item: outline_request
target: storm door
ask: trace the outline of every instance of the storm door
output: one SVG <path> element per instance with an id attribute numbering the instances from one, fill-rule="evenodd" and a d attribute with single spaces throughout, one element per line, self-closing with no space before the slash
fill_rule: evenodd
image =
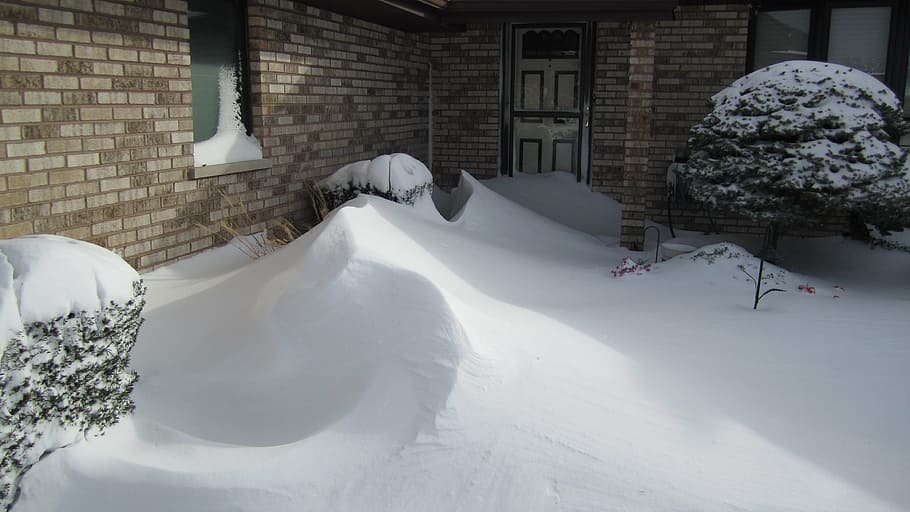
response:
<path id="1" fill-rule="evenodd" d="M 590 120 L 591 32 L 589 23 L 555 26 L 527 25 L 508 25 L 509 40 L 505 42 L 509 61 L 504 72 L 508 89 L 504 95 L 503 172 L 512 176 L 514 172 L 531 173 L 558 172 L 572 173 L 578 181 L 589 182 L 589 130 Z"/>

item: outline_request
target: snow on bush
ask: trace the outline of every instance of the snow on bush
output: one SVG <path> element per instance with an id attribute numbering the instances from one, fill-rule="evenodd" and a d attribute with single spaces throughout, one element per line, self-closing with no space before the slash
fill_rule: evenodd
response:
<path id="1" fill-rule="evenodd" d="M 754 255 L 744 248 L 728 241 L 704 246 L 688 257 L 689 260 L 699 265 L 717 265 L 726 269 L 736 279 L 742 278 L 742 273 L 757 273 L 760 258 Z M 788 271 L 776 265 L 768 264 L 764 273 L 764 278 L 771 280 L 776 286 L 787 286 L 791 279 Z"/>
<path id="2" fill-rule="evenodd" d="M 0 364 L 0 509 L 7 510 L 15 500 L 18 481 L 22 474 L 45 454 L 73 442 L 79 435 L 115 424 L 122 415 L 131 412 L 135 406 L 129 397 L 138 374 L 128 369 L 129 355 L 142 321 L 140 314 L 144 304 L 144 289 L 137 273 L 118 256 L 98 246 L 57 236 L 41 235 L 0 241 Z"/>
<path id="3" fill-rule="evenodd" d="M 888 230 L 910 224 L 910 164 L 905 150 L 895 143 L 906 130 L 898 98 L 882 83 L 863 72 L 836 64 L 804 61 L 787 61 L 758 70 L 738 80 L 712 98 L 714 108 L 703 121 L 692 128 L 689 141 L 691 157 L 684 172 L 692 198 L 716 208 L 763 222 L 812 226 L 824 215 L 856 213 L 860 219 Z"/>
<path id="4" fill-rule="evenodd" d="M 389 155 L 382 155 L 370 160 L 360 161 L 344 166 L 318 184 L 325 195 L 329 209 L 333 209 L 360 193 L 379 196 L 403 204 L 414 205 L 419 198 L 429 197 L 432 192 L 432 174 L 422 162 L 407 154 L 396 153 Z"/>

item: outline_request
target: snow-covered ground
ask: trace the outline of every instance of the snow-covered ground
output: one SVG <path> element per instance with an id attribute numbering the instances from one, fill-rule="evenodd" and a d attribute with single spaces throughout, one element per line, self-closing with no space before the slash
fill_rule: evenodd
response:
<path id="1" fill-rule="evenodd" d="M 446 221 L 428 201 L 409 207 L 361 195 L 288 247 L 252 262 L 229 245 L 146 275 L 148 307 L 132 362 L 142 377 L 136 388 L 136 413 L 104 435 L 51 454 L 26 474 L 16 511 L 428 511 L 615 511 L 910 511 L 910 254 L 875 250 L 841 239 L 784 240 L 782 265 L 768 283 L 788 291 L 769 295 L 752 311 L 752 286 L 737 266 L 756 264 L 733 245 L 712 245 L 699 257 L 679 256 L 638 275 L 611 276 L 624 257 L 648 258 L 530 212 L 468 177 L 448 201 L 458 210 Z M 591 209 L 614 217 L 578 226 L 597 235 L 616 236 L 618 205 L 552 175 L 495 182 L 491 186 L 532 206 L 541 204 L 533 188 L 555 197 L 594 202 Z M 576 215 L 555 212 L 561 222 L 576 223 L 601 214 Z M 699 246 L 717 241 L 689 233 L 684 240 Z"/>

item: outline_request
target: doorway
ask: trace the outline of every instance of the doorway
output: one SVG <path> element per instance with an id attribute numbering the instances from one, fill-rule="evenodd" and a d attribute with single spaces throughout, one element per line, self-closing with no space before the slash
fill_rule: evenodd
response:
<path id="1" fill-rule="evenodd" d="M 593 51 L 592 25 L 588 22 L 562 25 L 534 25 L 516 24 L 506 25 L 504 32 L 505 59 L 503 73 L 505 89 L 503 99 L 502 173 L 511 176 L 516 172 L 528 173 L 563 172 L 574 175 L 577 181 L 590 183 L 590 139 L 592 55 Z"/>

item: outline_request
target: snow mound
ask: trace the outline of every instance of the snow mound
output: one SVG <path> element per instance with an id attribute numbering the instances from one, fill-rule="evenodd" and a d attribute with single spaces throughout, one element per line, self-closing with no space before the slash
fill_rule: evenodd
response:
<path id="1" fill-rule="evenodd" d="M 0 354 L 10 336 L 22 330 L 24 324 L 52 319 L 58 316 L 80 311 L 94 312 L 111 303 L 127 303 L 134 295 L 133 283 L 140 281 L 138 273 L 116 254 L 93 244 L 53 235 L 32 235 L 0 241 L 0 342 Z"/>
<path id="2" fill-rule="evenodd" d="M 564 224 L 529 209 L 502 196 L 463 170 L 457 188 L 452 191 L 451 204 L 451 221 L 477 239 L 491 245 L 507 247 L 512 251 L 534 258 L 568 258 L 588 261 L 603 253 L 603 244 L 590 234 L 567 228 Z M 573 247 L 580 252 L 567 251 L 568 247 Z M 499 222 L 490 222 L 490 218 L 497 218 Z"/>
<path id="3" fill-rule="evenodd" d="M 605 194 L 591 192 L 590 187 L 584 183 L 577 182 L 574 175 L 563 172 L 554 172 L 531 174 L 516 172 L 513 177 L 502 176 L 484 181 L 484 185 L 499 194 L 525 207 L 538 212 L 545 212 L 546 216 L 563 224 L 595 236 L 618 238 L 620 233 L 620 222 L 623 206 Z"/>
<path id="4" fill-rule="evenodd" d="M 702 247 L 690 255 L 686 255 L 669 260 L 666 264 L 672 264 L 678 267 L 711 267 L 711 272 L 717 276 L 728 274 L 734 279 L 748 279 L 748 276 L 757 277 L 759 268 L 759 258 L 744 248 L 733 243 L 723 242 Z M 763 270 L 763 282 L 767 284 L 772 283 L 776 286 L 788 286 L 791 280 L 790 273 L 785 269 L 766 261 Z"/>
<path id="5" fill-rule="evenodd" d="M 734 248 L 711 264 L 683 256 L 659 265 L 640 279 L 613 279 L 609 270 L 629 253 L 545 219 L 505 199 L 466 174 L 454 195 L 457 211 L 450 222 L 433 213 L 364 194 L 344 204 L 316 228 L 283 249 L 232 269 L 199 256 L 201 271 L 193 274 L 186 263 L 147 274 L 149 307 L 133 362 L 144 375 L 136 390 L 136 415 L 101 438 L 49 456 L 26 476 L 17 512 L 63 509 L 95 512 L 108 510 L 381 511 L 732 510 L 904 510 L 910 501 L 905 478 L 910 473 L 907 399 L 906 286 L 896 288 L 902 300 L 857 292 L 855 302 L 809 300 L 807 294 L 778 294 L 757 312 L 751 310 L 751 286 L 730 278 L 749 254 Z"/>
<path id="6" fill-rule="evenodd" d="M 382 155 L 370 160 L 359 161 L 346 165 L 319 183 L 319 187 L 324 191 L 329 201 L 329 208 L 334 208 L 358 194 L 363 193 L 380 196 L 400 203 L 412 205 L 419 201 L 430 201 L 432 190 L 432 175 L 424 164 L 412 156 L 401 152 L 389 155 Z"/>
<path id="7" fill-rule="evenodd" d="M 435 413 L 442 409 L 467 339 L 438 290 L 419 275 L 376 260 L 360 242 L 375 215 L 373 203 L 362 198 L 333 213 L 326 222 L 282 250 L 252 262 L 226 280 L 191 297 L 197 320 L 174 333 L 172 323 L 156 323 L 154 318 L 169 317 L 189 305 L 183 300 L 156 307 L 152 296 L 151 311 L 135 355 L 144 380 L 136 392 L 146 412 L 178 430 L 198 438 L 223 443 L 260 446 L 299 442 L 335 424 L 370 424 L 389 437 L 406 439 L 433 427 Z M 143 347 L 142 339 L 155 340 Z"/>

